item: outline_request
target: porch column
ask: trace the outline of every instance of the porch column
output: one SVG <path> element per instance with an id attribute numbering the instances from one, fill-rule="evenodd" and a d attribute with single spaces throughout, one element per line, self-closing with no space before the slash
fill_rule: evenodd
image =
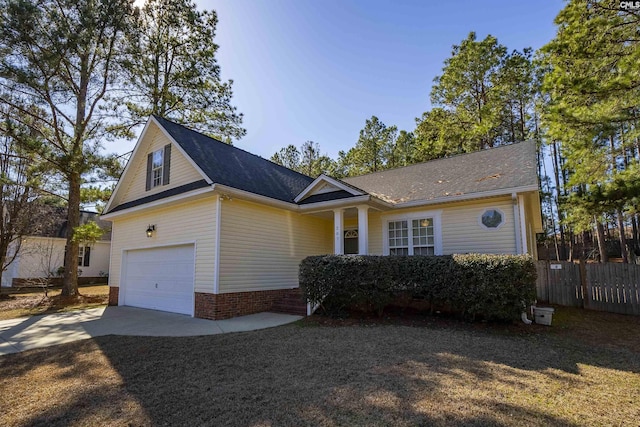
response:
<path id="1" fill-rule="evenodd" d="M 357 207 L 358 211 L 358 251 L 359 255 L 367 255 L 368 253 L 368 206 L 361 206 L 363 205 Z"/>
<path id="2" fill-rule="evenodd" d="M 344 250 L 343 237 L 344 233 L 343 220 L 343 209 L 334 209 L 334 254 L 344 254 Z"/>

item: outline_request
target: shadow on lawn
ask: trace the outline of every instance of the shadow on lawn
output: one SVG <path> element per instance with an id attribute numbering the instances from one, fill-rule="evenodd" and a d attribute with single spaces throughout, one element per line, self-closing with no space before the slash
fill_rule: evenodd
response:
<path id="1" fill-rule="evenodd" d="M 566 405 L 581 414 L 590 414 L 591 408 L 582 408 L 593 380 L 580 372 L 585 365 L 605 368 L 626 374 L 640 372 L 640 359 L 632 352 L 608 350 L 594 351 L 589 347 L 562 343 L 545 336 L 499 336 L 460 329 L 439 329 L 383 326 L 334 328 L 290 326 L 249 333 L 183 338 L 106 337 L 59 347 L 49 353 L 39 350 L 46 363 L 60 364 L 59 381 L 76 376 L 84 379 L 85 387 L 74 390 L 67 400 L 31 417 L 20 425 L 110 424 L 165 425 L 298 426 L 303 425 L 526 425 L 579 425 L 553 414 L 553 410 Z M 13 359 L 10 374 L 17 375 L 34 367 L 28 356 Z M 100 357 L 105 360 L 112 374 L 97 371 Z M 0 359 L 0 373 L 5 373 Z"/>

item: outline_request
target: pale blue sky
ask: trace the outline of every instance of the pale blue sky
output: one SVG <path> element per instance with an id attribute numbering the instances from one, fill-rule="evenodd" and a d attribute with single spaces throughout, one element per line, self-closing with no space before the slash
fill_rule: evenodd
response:
<path id="1" fill-rule="evenodd" d="M 415 118 L 430 108 L 429 95 L 433 79 L 441 73 L 444 60 L 451 56 L 451 45 L 460 43 L 471 31 L 475 31 L 480 39 L 491 33 L 510 50 L 528 47 L 539 48 L 555 36 L 556 29 L 552 21 L 565 4 L 561 0 L 518 1 L 467 1 L 279 0 L 195 0 L 200 8 L 217 10 L 219 22 L 215 42 L 220 46 L 217 57 L 224 79 L 234 79 L 234 104 L 243 114 L 247 135 L 234 145 L 267 158 L 280 148 L 289 144 L 299 146 L 308 139 L 319 143 L 323 152 L 335 158 L 339 150 L 347 150 L 355 144 L 366 119 L 375 114 L 386 124 L 409 130 L 415 129 Z"/>

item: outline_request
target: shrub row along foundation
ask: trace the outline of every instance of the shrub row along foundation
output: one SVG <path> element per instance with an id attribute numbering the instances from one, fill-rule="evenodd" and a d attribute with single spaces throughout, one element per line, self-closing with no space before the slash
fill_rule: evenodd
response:
<path id="1" fill-rule="evenodd" d="M 499 320 L 517 319 L 525 308 L 532 304 L 536 296 L 535 282 L 536 278 L 535 264 L 530 256 L 468 254 L 445 256 L 373 256 L 333 255 L 308 257 L 300 264 L 300 285 L 306 298 L 313 304 L 321 303 L 323 308 L 333 314 L 344 313 L 349 310 L 375 311 L 381 314 L 385 307 L 401 297 L 419 299 L 428 303 L 430 307 L 446 307 L 470 320 L 480 316 L 486 319 Z"/>

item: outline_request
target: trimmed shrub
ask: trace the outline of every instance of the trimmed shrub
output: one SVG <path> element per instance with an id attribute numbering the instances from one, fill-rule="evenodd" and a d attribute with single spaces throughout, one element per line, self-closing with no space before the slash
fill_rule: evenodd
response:
<path id="1" fill-rule="evenodd" d="M 382 310 L 401 295 L 423 300 L 434 306 L 447 306 L 470 320 L 480 315 L 487 319 L 506 320 L 518 318 L 524 308 L 532 303 L 535 298 L 535 264 L 529 256 L 494 255 L 469 254 L 448 256 L 380 256 L 336 255 L 314 256 L 304 259 L 300 265 L 299 283 L 307 300 L 313 304 L 320 303 L 329 314 L 342 314 L 349 310 L 374 311 L 382 315 Z"/>

